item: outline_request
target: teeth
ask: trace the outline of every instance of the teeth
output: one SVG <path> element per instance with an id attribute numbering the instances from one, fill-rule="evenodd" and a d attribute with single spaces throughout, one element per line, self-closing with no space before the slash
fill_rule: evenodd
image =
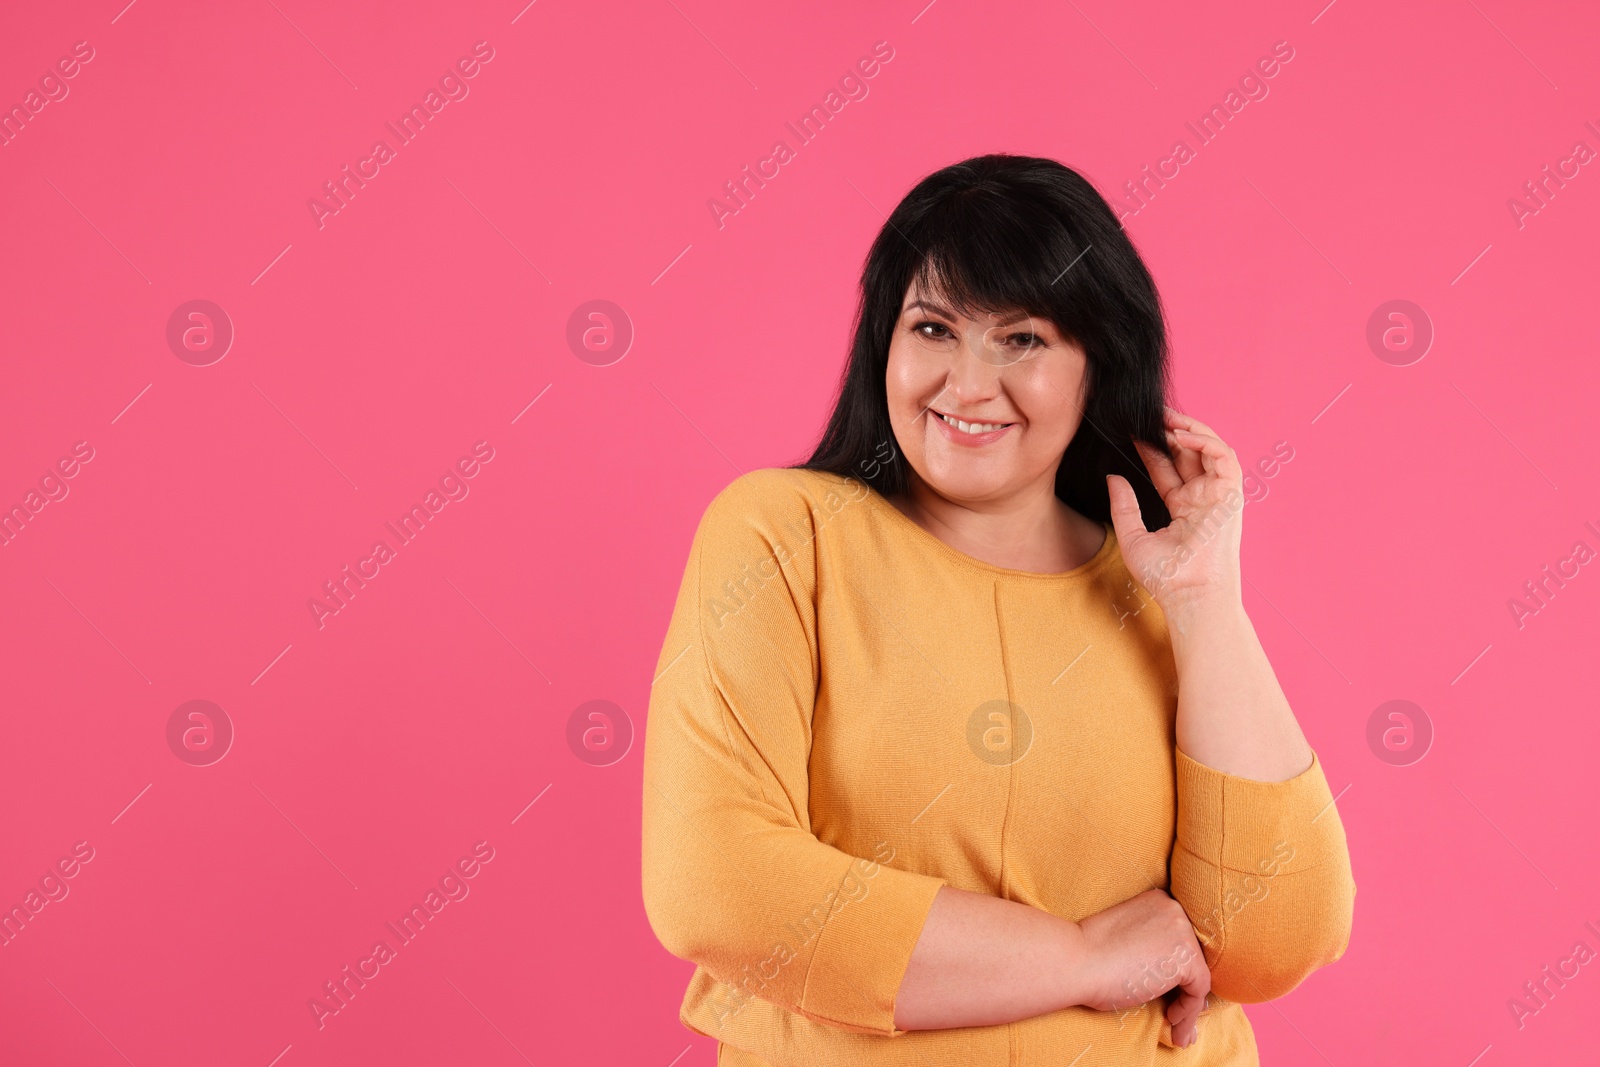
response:
<path id="1" fill-rule="evenodd" d="M 939 416 L 950 424 L 967 433 L 979 434 L 1000 429 L 1007 424 L 967 423 L 942 414 Z"/>

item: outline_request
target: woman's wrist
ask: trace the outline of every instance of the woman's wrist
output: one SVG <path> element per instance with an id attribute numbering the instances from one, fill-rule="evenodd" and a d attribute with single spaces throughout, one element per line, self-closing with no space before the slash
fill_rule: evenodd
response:
<path id="1" fill-rule="evenodd" d="M 1179 652 L 1179 644 L 1201 633 L 1214 633 L 1251 625 L 1248 616 L 1244 609 L 1240 592 L 1237 588 L 1227 589 L 1206 587 L 1178 592 L 1159 599 L 1158 603 L 1167 622 L 1175 653 Z"/>
<path id="2" fill-rule="evenodd" d="M 1097 988 L 1093 945 L 1080 924 L 1062 918 L 1051 959 L 1056 963 L 1048 984 L 1056 991 L 1062 1007 L 1070 1007 L 1088 1004 L 1092 999 Z"/>

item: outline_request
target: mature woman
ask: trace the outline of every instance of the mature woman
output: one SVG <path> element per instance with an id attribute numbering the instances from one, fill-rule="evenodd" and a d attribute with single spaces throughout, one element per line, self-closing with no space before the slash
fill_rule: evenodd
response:
<path id="1" fill-rule="evenodd" d="M 807 463 L 743 474 L 713 499 L 699 524 L 656 671 L 646 733 L 642 887 L 649 922 L 668 951 L 698 964 L 680 1009 L 684 1025 L 719 1040 L 719 1065 L 1256 1064 L 1256 1046 L 1241 1004 L 1279 997 L 1346 950 L 1355 892 L 1342 825 L 1321 766 L 1301 733 L 1240 601 L 1241 469 L 1233 452 L 1206 425 L 1167 406 L 1163 313 L 1150 275 L 1105 202 L 1079 174 L 1050 160 L 992 154 L 947 167 L 917 184 L 882 228 L 865 263 L 853 347 L 831 422 Z"/>

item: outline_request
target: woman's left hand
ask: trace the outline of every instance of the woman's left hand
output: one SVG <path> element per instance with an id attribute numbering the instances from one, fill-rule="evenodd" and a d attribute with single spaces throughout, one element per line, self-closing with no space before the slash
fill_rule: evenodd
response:
<path id="1" fill-rule="evenodd" d="M 1174 460 L 1141 441 L 1134 442 L 1173 521 L 1165 528 L 1152 532 L 1145 528 L 1135 493 L 1125 478 L 1108 474 L 1111 517 L 1125 564 L 1166 613 L 1195 601 L 1237 601 L 1241 595 L 1239 556 L 1243 511 L 1242 469 L 1233 450 L 1221 441 L 1208 426 L 1167 406 L 1165 413 L 1167 438 Z"/>

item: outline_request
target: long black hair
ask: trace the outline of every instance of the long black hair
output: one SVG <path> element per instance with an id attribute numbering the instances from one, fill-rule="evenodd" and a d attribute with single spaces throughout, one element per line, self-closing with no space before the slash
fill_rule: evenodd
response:
<path id="1" fill-rule="evenodd" d="M 905 458 L 894 445 L 885 382 L 890 342 L 912 279 L 925 291 L 938 291 L 962 314 L 1019 310 L 1047 319 L 1085 348 L 1089 380 L 1082 422 L 1065 451 L 1056 476 L 1055 495 L 1079 513 L 1102 523 L 1110 520 L 1105 475 L 1119 473 L 1134 487 L 1147 529 L 1166 527 L 1171 519 L 1130 439 L 1137 438 L 1168 454 L 1162 413 L 1168 386 L 1167 340 L 1163 311 L 1151 275 L 1105 200 L 1082 175 L 1052 159 L 990 153 L 948 166 L 922 179 L 899 204 L 875 238 L 863 267 L 851 350 L 831 417 L 811 457 L 794 468 L 825 471 L 864 480 L 887 498 L 908 490 Z"/>

